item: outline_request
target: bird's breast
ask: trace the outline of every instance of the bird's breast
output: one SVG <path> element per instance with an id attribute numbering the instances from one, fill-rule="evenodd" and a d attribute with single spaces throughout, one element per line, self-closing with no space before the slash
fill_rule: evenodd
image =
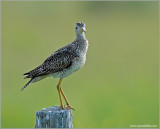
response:
<path id="1" fill-rule="evenodd" d="M 86 59 L 86 54 L 85 54 L 81 57 L 75 57 L 75 58 L 73 62 L 73 66 L 72 67 L 74 71 L 76 71 L 83 67 L 84 63 L 85 65 Z"/>

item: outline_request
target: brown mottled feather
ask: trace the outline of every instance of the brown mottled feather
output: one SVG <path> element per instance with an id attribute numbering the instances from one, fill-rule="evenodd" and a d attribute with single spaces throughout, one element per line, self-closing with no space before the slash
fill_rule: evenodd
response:
<path id="1" fill-rule="evenodd" d="M 30 78 L 37 77 L 50 74 L 54 73 L 59 72 L 70 67 L 72 65 L 72 61 L 74 57 L 75 59 L 75 53 L 72 52 L 66 49 L 62 48 L 61 49 L 57 51 L 54 53 L 43 62 L 43 64 L 42 64 L 36 68 L 27 73 L 25 73 L 26 77 L 24 78 Z M 69 46 L 68 44 L 68 48 L 70 48 Z"/>

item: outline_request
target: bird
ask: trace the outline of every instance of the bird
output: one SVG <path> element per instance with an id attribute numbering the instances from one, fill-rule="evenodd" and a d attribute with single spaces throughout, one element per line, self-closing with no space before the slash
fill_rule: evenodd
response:
<path id="1" fill-rule="evenodd" d="M 47 77 L 49 77 L 58 78 L 59 80 L 57 87 L 59 97 L 61 106 L 59 106 L 60 108 L 65 109 L 74 109 L 69 103 L 63 91 L 62 92 L 61 84 L 63 79 L 75 72 L 83 67 L 86 61 L 86 56 L 89 44 L 88 45 L 88 41 L 85 36 L 86 31 L 85 24 L 82 22 L 77 22 L 75 25 L 75 30 L 76 36 L 74 41 L 61 48 L 56 51 L 52 54 L 40 65 L 34 69 L 28 72 L 23 74 L 24 75 L 25 75 L 24 79 L 29 78 L 30 78 L 29 82 L 21 89 L 21 91 L 25 89 L 29 84 L 39 81 Z M 66 105 L 63 105 L 62 97 L 64 98 Z"/>

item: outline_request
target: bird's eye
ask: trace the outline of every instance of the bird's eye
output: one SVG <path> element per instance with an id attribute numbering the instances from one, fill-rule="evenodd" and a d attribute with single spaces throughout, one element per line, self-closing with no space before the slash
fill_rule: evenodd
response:
<path id="1" fill-rule="evenodd" d="M 76 28 L 77 30 L 77 27 Z"/>

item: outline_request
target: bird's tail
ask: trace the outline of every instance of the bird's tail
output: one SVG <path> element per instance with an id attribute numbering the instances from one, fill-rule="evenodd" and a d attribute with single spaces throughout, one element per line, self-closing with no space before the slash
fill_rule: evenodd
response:
<path id="1" fill-rule="evenodd" d="M 34 79 L 35 78 L 30 78 L 32 79 L 20 90 L 23 91 Z"/>

